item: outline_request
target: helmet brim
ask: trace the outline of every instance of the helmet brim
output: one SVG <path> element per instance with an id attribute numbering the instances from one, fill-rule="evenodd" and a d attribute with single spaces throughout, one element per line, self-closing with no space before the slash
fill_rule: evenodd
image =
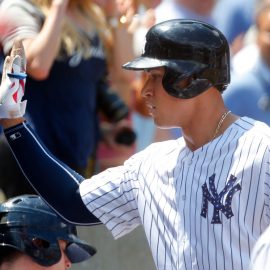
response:
<path id="1" fill-rule="evenodd" d="M 165 66 L 165 64 L 163 60 L 147 57 L 139 57 L 127 63 L 122 66 L 124 69 L 131 70 L 141 70 L 155 68 Z"/>
<path id="2" fill-rule="evenodd" d="M 162 67 L 166 67 L 171 68 L 176 71 L 187 75 L 192 74 L 199 71 L 204 69 L 207 67 L 205 64 L 193 61 L 187 60 L 183 60 L 159 59 L 148 57 L 141 56 L 123 65 L 122 68 L 129 70 L 144 70 Z"/>
<path id="3" fill-rule="evenodd" d="M 71 242 L 67 247 L 65 251 L 66 254 L 69 259 L 72 263 L 77 263 L 82 262 L 89 259 L 96 253 L 96 249 L 85 242 L 79 239 L 78 238 L 75 242 Z"/>

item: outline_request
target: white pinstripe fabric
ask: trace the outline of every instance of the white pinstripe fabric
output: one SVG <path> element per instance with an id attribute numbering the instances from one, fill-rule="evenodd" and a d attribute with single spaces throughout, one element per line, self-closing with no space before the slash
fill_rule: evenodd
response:
<path id="1" fill-rule="evenodd" d="M 250 254 L 255 241 L 265 229 L 269 223 L 269 185 L 270 181 L 269 166 L 269 160 L 270 130 L 268 126 L 245 117 L 238 120 L 228 128 L 224 134 L 201 148 L 193 152 L 186 148 L 183 139 L 152 144 L 145 150 L 133 156 L 122 166 L 110 169 L 82 183 L 80 187 L 81 196 L 86 205 L 108 228 L 116 238 L 128 233 L 141 223 L 144 227 L 157 269 L 192 269 L 213 270 L 248 269 Z M 215 200 L 206 200 L 207 204 L 205 218 L 201 214 L 203 203 L 203 184 Z M 221 223 L 210 223 L 214 220 L 217 222 L 219 216 Z M 230 193 L 235 186 L 239 188 L 234 190 L 234 194 Z M 231 175 L 236 177 L 235 183 L 231 177 Z M 233 216 L 226 217 L 231 211 Z M 214 209 L 218 210 L 213 217 Z M 226 185 L 232 184 L 225 190 Z M 224 209 L 217 208 L 224 205 Z"/>
<path id="2" fill-rule="evenodd" d="M 270 268 L 270 227 L 268 227 L 265 232 L 261 235 L 259 239 L 256 243 L 252 252 L 251 259 L 250 270 L 269 270 Z"/>

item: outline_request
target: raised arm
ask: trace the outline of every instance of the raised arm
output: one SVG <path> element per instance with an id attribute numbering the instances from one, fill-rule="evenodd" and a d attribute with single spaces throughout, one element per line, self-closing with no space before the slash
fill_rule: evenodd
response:
<path id="1" fill-rule="evenodd" d="M 68 221 L 75 224 L 84 225 L 96 224 L 100 221 L 87 210 L 81 199 L 78 189 L 80 182 L 85 179 L 81 176 L 54 157 L 42 143 L 38 137 L 31 128 L 25 121 L 23 117 L 27 102 L 22 100 L 23 96 L 26 77 L 25 68 L 25 59 L 24 50 L 21 42 L 17 41 L 14 45 L 10 56 L 7 56 L 4 66 L 2 82 L 0 89 L 0 124 L 4 129 L 5 134 L 12 151 L 20 167 L 28 180 L 33 187 L 54 210 L 61 216 Z"/>

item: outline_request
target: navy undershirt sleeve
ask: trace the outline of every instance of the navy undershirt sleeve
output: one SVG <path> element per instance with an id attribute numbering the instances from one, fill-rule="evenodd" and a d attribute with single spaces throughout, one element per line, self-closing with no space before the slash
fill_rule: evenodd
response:
<path id="1" fill-rule="evenodd" d="M 84 179 L 83 177 L 71 169 L 53 156 L 47 148 L 43 144 L 39 138 L 27 123 L 23 123 L 16 126 L 5 130 L 4 132 L 10 147 L 22 171 L 27 179 L 39 195 L 61 216 L 67 221 L 77 225 L 93 225 L 101 222 L 87 209 L 82 200 L 79 191 L 79 185 Z"/>

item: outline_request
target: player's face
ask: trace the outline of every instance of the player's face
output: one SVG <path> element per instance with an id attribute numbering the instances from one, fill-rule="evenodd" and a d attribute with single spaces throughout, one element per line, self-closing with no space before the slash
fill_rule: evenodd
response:
<path id="1" fill-rule="evenodd" d="M 71 267 L 71 263 L 70 261 L 65 254 L 65 250 L 67 243 L 64 241 L 60 240 L 59 243 L 62 255 L 60 261 L 53 265 L 49 267 L 42 266 L 33 261 L 29 256 L 25 255 L 19 256 L 15 261 L 10 264 L 5 266 L 4 264 L 3 269 L 16 270 L 20 269 L 21 270 L 66 270 L 70 268 Z M 7 268 L 4 267 L 8 266 L 7 267 Z"/>
<path id="2" fill-rule="evenodd" d="M 162 83 L 162 79 L 165 71 L 164 68 L 154 68 L 146 71 L 147 77 L 141 93 L 143 99 L 144 99 L 149 112 L 157 126 L 163 128 L 180 127 L 184 124 L 184 120 L 189 112 L 191 107 L 191 103 L 193 103 L 193 99 L 186 100 L 177 98 L 172 96 L 167 93 L 163 87 Z M 185 81 L 181 81 L 181 86 L 184 87 L 185 85 Z"/>

